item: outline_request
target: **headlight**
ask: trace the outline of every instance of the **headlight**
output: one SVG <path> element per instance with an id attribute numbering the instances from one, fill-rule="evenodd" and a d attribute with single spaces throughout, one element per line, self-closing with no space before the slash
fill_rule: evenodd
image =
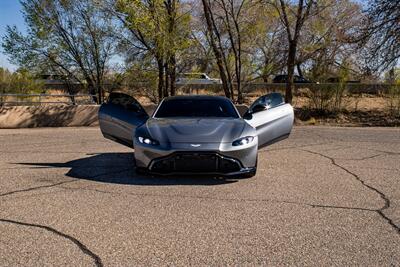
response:
<path id="1" fill-rule="evenodd" d="M 138 139 L 139 143 L 150 145 L 159 145 L 159 142 L 150 138 L 146 137 L 139 136 L 137 139 Z"/>
<path id="2" fill-rule="evenodd" d="M 250 136 L 246 136 L 248 137 L 244 137 L 234 141 L 232 144 L 234 146 L 238 146 L 245 145 L 251 143 L 254 139 L 254 137 Z"/>

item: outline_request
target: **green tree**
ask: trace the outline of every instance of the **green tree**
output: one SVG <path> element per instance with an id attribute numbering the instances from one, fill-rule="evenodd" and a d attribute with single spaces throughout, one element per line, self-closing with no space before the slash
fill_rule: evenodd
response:
<path id="1" fill-rule="evenodd" d="M 115 40 L 111 35 L 113 27 L 112 19 L 99 10 L 95 0 L 21 0 L 25 22 L 28 29 L 26 35 L 21 34 L 16 27 L 7 26 L 6 34 L 3 44 L 4 51 L 8 54 L 12 62 L 31 70 L 41 71 L 45 70 L 62 76 L 69 80 L 78 81 L 87 85 L 90 93 L 97 96 L 94 100 L 101 104 L 103 97 L 104 80 L 110 59 L 113 54 Z"/>
<path id="2" fill-rule="evenodd" d="M 0 93 L 4 94 L 9 93 L 25 94 L 28 93 L 37 93 L 42 91 L 43 87 L 43 83 L 39 82 L 34 75 L 25 69 L 21 68 L 14 72 L 11 72 L 8 70 L 0 67 Z"/>
<path id="3" fill-rule="evenodd" d="M 163 97 L 176 94 L 176 87 L 175 83 L 176 77 L 176 69 L 177 59 L 191 44 L 189 39 L 190 33 L 189 27 L 190 19 L 190 13 L 183 10 L 180 0 L 111 0 L 108 5 L 109 9 L 122 23 L 129 34 L 125 39 L 126 46 L 130 46 L 125 51 L 134 51 L 137 59 L 141 60 L 151 58 L 157 67 L 158 73 L 158 98 L 160 101 Z"/>
<path id="4" fill-rule="evenodd" d="M 23 94 L 38 93 L 42 92 L 43 88 L 43 83 L 37 80 L 35 76 L 27 70 L 21 68 L 14 72 L 11 72 L 8 70 L 0 67 L 0 94 Z M 8 97 L 0 96 L 0 105 Z"/>

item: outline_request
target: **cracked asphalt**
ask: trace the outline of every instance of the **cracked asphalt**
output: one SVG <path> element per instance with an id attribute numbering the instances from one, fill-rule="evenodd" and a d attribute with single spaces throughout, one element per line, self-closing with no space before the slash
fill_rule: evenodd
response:
<path id="1" fill-rule="evenodd" d="M 182 266 L 193 265 L 304 265 L 308 266 L 339 265 L 400 266 L 400 129 L 381 128 L 295 127 L 291 136 L 286 140 L 260 151 L 257 176 L 249 179 L 229 180 L 195 177 L 148 177 L 135 175 L 133 163 L 133 151 L 103 138 L 98 128 L 55 128 L 0 130 L 0 266 L 135 266 L 168 265 Z"/>

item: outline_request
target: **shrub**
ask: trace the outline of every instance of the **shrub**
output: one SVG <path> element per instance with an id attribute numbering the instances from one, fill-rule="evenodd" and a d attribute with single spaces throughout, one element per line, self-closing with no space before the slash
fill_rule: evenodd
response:
<path id="1" fill-rule="evenodd" d="M 43 88 L 43 84 L 37 81 L 34 76 L 25 69 L 21 69 L 17 71 L 12 73 L 6 69 L 0 68 L 0 93 L 4 94 L 9 93 L 18 93 L 22 94 L 31 93 L 36 93 L 41 92 Z"/>
<path id="2" fill-rule="evenodd" d="M 43 84 L 35 79 L 33 75 L 26 70 L 25 69 L 21 69 L 17 71 L 12 73 L 6 69 L 0 68 L 0 94 L 23 94 L 38 93 L 43 90 Z M 0 96 L 0 105 L 2 105 L 3 101 L 6 101 L 5 96 Z M 21 101 L 27 97 L 18 97 Z"/>
<path id="3" fill-rule="evenodd" d="M 345 61 L 341 66 L 338 73 L 339 79 L 339 83 L 319 84 L 311 85 L 308 91 L 308 95 L 310 102 L 309 104 L 311 108 L 321 111 L 330 112 L 336 112 L 341 111 L 344 107 L 344 97 L 347 93 L 347 82 L 349 75 L 348 67 Z"/>
<path id="4" fill-rule="evenodd" d="M 396 116 L 400 116 L 400 81 L 399 79 L 396 83 L 389 87 L 386 97 L 387 101 L 388 109 L 391 115 Z"/>

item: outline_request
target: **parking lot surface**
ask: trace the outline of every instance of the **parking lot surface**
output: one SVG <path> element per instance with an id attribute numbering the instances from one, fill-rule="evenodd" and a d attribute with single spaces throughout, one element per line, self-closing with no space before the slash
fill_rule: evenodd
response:
<path id="1" fill-rule="evenodd" d="M 249 179 L 231 180 L 195 177 L 148 177 L 135 174 L 133 162 L 133 151 L 103 138 L 98 128 L 55 128 L 0 130 L 0 266 L 38 266 L 51 265 L 86 266 L 213 265 L 307 265 L 311 266 L 330 265 L 400 265 L 400 129 L 363 128 L 296 127 L 288 139 L 259 151 L 257 176 Z"/>

